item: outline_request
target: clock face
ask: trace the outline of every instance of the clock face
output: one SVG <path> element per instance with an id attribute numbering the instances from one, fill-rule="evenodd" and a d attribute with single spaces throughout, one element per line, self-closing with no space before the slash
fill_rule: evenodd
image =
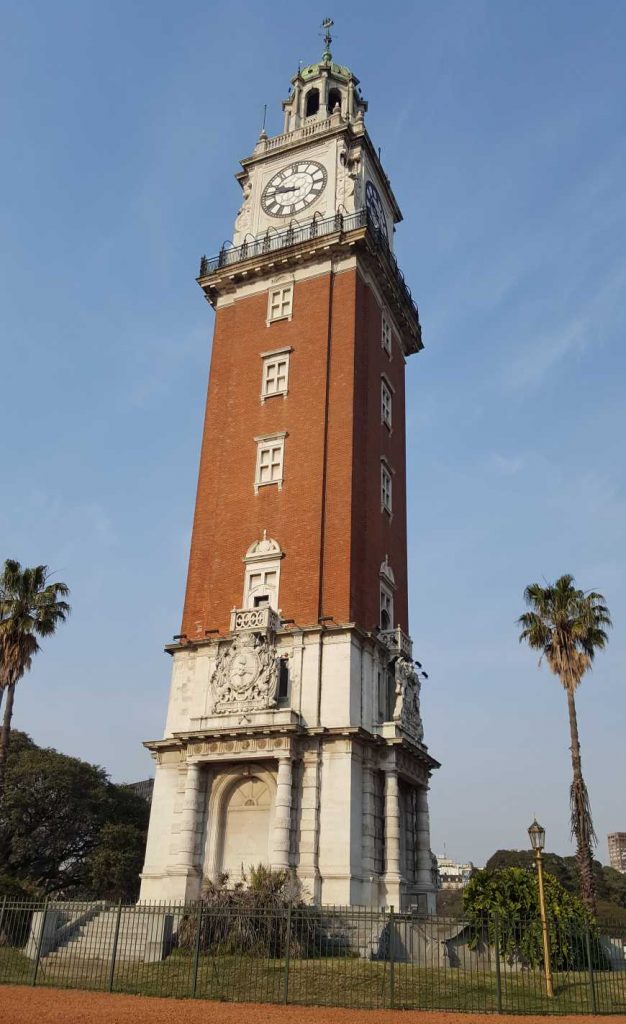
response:
<path id="1" fill-rule="evenodd" d="M 282 217 L 297 214 L 307 208 L 321 196 L 327 183 L 327 171 L 321 164 L 313 161 L 298 161 L 287 166 L 275 174 L 267 184 L 262 195 L 262 205 L 264 212 L 273 217 Z"/>
<path id="2" fill-rule="evenodd" d="M 366 185 L 366 205 L 368 214 L 375 228 L 388 240 L 388 234 L 387 223 L 381 199 L 377 189 L 371 181 L 368 181 Z"/>

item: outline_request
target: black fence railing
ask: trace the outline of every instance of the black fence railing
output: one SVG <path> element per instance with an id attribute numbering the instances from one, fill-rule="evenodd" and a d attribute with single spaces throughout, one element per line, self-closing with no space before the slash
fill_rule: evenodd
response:
<path id="1" fill-rule="evenodd" d="M 552 958 L 554 996 L 548 998 L 541 957 L 536 956 L 537 920 L 485 921 L 478 927 L 467 920 L 394 913 L 393 909 L 291 906 L 253 912 L 203 904 L 137 904 L 33 902 L 0 898 L 0 983 L 22 984 L 209 999 L 372 1008 L 403 1008 L 515 1013 L 622 1014 L 626 1011 L 626 924 L 604 922 L 590 927 L 558 924 L 559 941 Z"/>
<path id="2" fill-rule="evenodd" d="M 281 231 L 268 231 L 261 236 L 251 237 L 238 247 L 224 245 L 218 255 L 210 258 L 203 255 L 200 262 L 199 279 L 205 278 L 222 269 L 247 260 L 299 245 L 326 236 L 338 233 L 342 235 L 366 226 L 379 252 L 387 263 L 399 289 L 411 308 L 417 322 L 419 322 L 419 311 L 385 236 L 364 208 L 351 214 L 343 214 L 339 212 L 328 218 L 314 218 L 309 223 L 302 225 L 294 223 Z"/>

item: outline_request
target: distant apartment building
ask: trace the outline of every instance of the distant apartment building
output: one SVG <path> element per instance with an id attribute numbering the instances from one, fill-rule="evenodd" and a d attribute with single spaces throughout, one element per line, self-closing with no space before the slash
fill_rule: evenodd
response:
<path id="1" fill-rule="evenodd" d="M 616 832 L 608 835 L 609 862 L 611 867 L 622 873 L 626 873 L 626 832 Z"/>
<path id="2" fill-rule="evenodd" d="M 470 879 L 474 866 L 471 862 L 464 864 L 458 863 L 446 856 L 440 856 L 438 855 L 436 859 L 441 889 L 463 889 Z"/>

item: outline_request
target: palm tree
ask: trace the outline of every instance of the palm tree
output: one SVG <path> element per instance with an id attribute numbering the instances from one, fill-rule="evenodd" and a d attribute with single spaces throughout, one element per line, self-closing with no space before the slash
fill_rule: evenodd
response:
<path id="1" fill-rule="evenodd" d="M 531 610 L 523 614 L 518 621 L 522 628 L 519 639 L 528 643 L 531 648 L 541 651 L 541 659 L 545 657 L 552 672 L 558 676 L 566 692 L 568 704 L 573 776 L 570 793 L 571 815 L 571 831 L 577 845 L 577 861 L 582 899 L 591 913 L 595 914 L 596 907 L 595 886 L 592 871 L 592 848 L 597 841 L 593 825 L 588 793 L 583 776 L 575 701 L 575 692 L 584 675 L 591 667 L 596 651 L 604 648 L 608 639 L 606 630 L 612 623 L 603 595 L 594 591 L 584 592 L 576 588 L 572 575 L 563 575 L 554 583 L 543 587 L 537 583 L 530 584 L 524 591 L 525 601 Z"/>
<path id="2" fill-rule="evenodd" d="M 63 599 L 69 595 L 69 588 L 63 583 L 49 583 L 48 567 L 44 565 L 23 569 L 18 561 L 6 560 L 0 576 L 0 694 L 7 692 L 0 738 L 0 798 L 3 792 L 6 760 L 9 746 L 15 687 L 17 683 L 31 666 L 33 657 L 40 649 L 37 637 L 45 637 L 54 633 L 58 624 L 65 620 L 70 611 L 70 605 Z"/>

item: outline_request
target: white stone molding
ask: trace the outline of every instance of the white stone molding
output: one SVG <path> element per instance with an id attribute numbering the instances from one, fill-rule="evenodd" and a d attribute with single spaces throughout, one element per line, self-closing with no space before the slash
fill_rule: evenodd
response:
<path id="1" fill-rule="evenodd" d="M 274 634 L 280 627 L 280 616 L 268 605 L 255 608 L 233 609 L 231 613 L 230 630 L 237 633 L 248 632 L 267 634 Z"/>
<path id="2" fill-rule="evenodd" d="M 285 557 L 279 544 L 275 539 L 267 537 L 267 533 L 264 529 L 263 538 L 252 543 L 248 549 L 243 559 L 245 567 L 243 601 L 244 608 L 254 608 L 254 597 L 267 596 L 272 608 L 277 609 L 279 605 L 279 593 L 281 561 Z M 231 624 L 231 630 L 235 627 Z"/>
<path id="3" fill-rule="evenodd" d="M 278 762 L 278 769 L 273 832 L 272 837 L 272 867 L 281 870 L 288 870 L 290 865 L 292 788 L 292 760 L 290 756 L 281 756 Z"/>
<path id="4" fill-rule="evenodd" d="M 380 579 L 384 581 L 391 589 L 395 590 L 396 588 L 395 574 L 389 562 L 387 553 L 385 558 L 381 564 L 379 572 Z"/>
<path id="5" fill-rule="evenodd" d="M 238 714 L 276 707 L 276 692 L 278 679 L 276 646 L 274 642 L 253 632 L 244 631 L 237 634 L 231 642 L 220 650 L 210 684 L 213 698 L 212 714 L 216 716 Z"/>

